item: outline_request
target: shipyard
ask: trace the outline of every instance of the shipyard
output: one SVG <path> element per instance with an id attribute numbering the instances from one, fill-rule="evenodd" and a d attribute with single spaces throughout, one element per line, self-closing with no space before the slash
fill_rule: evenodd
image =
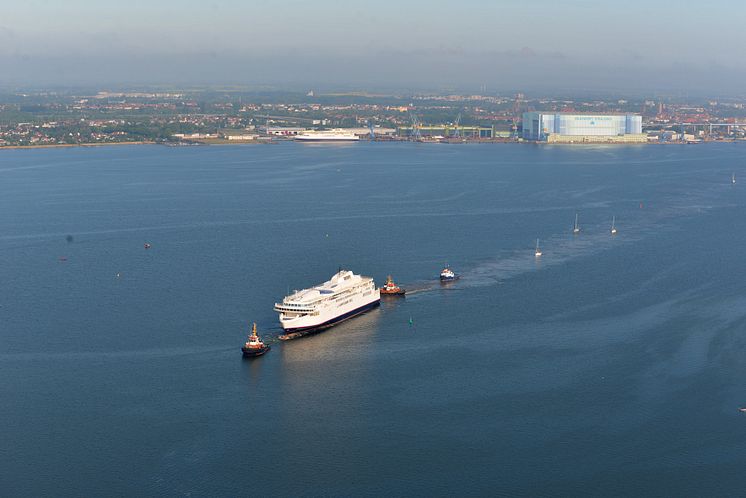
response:
<path id="1" fill-rule="evenodd" d="M 445 93 L 377 94 L 360 93 L 278 92 L 270 96 L 248 90 L 227 92 L 174 90 L 169 92 L 27 92 L 0 92 L 0 148 L 155 143 L 170 145 L 216 145 L 267 144 L 288 141 L 313 143 L 326 142 L 393 141 L 428 143 L 636 144 L 688 144 L 706 142 L 746 141 L 746 98 L 696 99 L 676 97 L 622 97 L 618 95 L 592 99 L 569 96 L 550 96 L 492 92 L 449 94 Z"/>

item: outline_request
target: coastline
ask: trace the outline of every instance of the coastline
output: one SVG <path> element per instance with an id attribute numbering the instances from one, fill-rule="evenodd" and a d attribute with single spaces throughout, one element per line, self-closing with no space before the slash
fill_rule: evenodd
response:
<path id="1" fill-rule="evenodd" d="M 666 145 L 698 145 L 710 143 L 737 143 L 746 142 L 746 140 L 732 140 L 716 140 L 697 142 L 659 142 L 653 141 L 634 143 L 612 142 L 566 142 L 550 143 L 534 141 L 483 140 L 474 140 L 450 143 L 457 145 L 480 144 L 517 144 L 547 146 L 597 146 L 602 145 L 625 146 Z M 179 145 L 152 141 L 128 141 L 125 142 L 91 143 L 69 144 L 18 145 L 0 146 L 0 151 L 7 149 L 9 150 L 59 148 L 120 146 L 131 145 Z M 291 140 L 265 141 L 195 141 L 192 145 L 202 146 L 219 145 L 245 145 L 274 144 L 284 142 L 291 142 Z M 412 142 L 408 140 L 382 140 L 382 142 L 399 142 L 423 144 L 449 144 L 449 142 L 424 141 L 418 142 Z"/>
<path id="2" fill-rule="evenodd" d="M 157 142 L 151 141 L 130 141 L 126 142 L 91 143 L 69 144 L 53 144 L 31 145 L 14 145 L 0 146 L 0 150 L 11 149 L 33 149 L 56 148 L 85 147 L 95 147 L 108 146 L 127 145 L 154 144 Z"/>

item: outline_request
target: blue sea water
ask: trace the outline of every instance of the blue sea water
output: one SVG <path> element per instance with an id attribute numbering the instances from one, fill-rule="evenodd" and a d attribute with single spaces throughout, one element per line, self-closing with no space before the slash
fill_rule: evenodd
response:
<path id="1" fill-rule="evenodd" d="M 737 144 L 611 147 L 370 143 L 334 145 L 291 144 L 173 148 L 154 146 L 0 151 L 0 494 L 8 496 L 267 496 L 271 495 L 396 496 L 737 496 L 746 486 L 746 393 L 746 148 Z M 341 266 L 383 281 L 388 273 L 410 291 L 405 299 L 384 301 L 380 308 L 314 336 L 282 344 L 273 304 L 291 290 L 324 281 Z M 239 350 L 253 320 L 273 348 L 265 357 L 243 361 Z M 442 287 L 436 277 L 446 262 L 463 276 L 458 282 Z M 537 236 L 545 254 L 537 261 L 533 253 Z M 583 232 L 570 234 L 576 211 Z M 608 234 L 612 216 L 616 216 L 618 236 Z M 742 182 L 729 184 L 733 171 Z"/>

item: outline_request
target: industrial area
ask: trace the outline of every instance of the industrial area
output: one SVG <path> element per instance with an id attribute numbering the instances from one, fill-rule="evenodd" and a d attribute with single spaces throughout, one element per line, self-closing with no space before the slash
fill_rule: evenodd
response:
<path id="1" fill-rule="evenodd" d="M 740 141 L 746 139 L 746 99 L 701 100 L 667 97 L 627 99 L 613 97 L 590 99 L 559 97 L 529 97 L 519 92 L 509 96 L 444 94 L 386 95 L 362 93 L 265 93 L 205 90 L 196 92 L 120 92 L 100 91 L 89 95 L 70 92 L 15 92 L 0 94 L 0 147 L 95 145 L 123 143 L 160 143 L 173 145 L 270 143 L 288 140 L 303 142 L 408 141 L 429 143 L 518 142 L 545 144 L 590 144 L 695 143 L 711 141 Z"/>

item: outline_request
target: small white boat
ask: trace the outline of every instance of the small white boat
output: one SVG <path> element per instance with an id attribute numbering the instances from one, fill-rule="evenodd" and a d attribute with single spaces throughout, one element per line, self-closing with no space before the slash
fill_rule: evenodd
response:
<path id="1" fill-rule="evenodd" d="M 460 277 L 456 274 L 450 269 L 448 265 L 446 265 L 446 267 L 442 270 L 440 274 L 440 278 L 441 282 L 443 282 L 456 280 Z"/>
<path id="2" fill-rule="evenodd" d="M 743 407 L 738 409 L 740 410 L 738 411 L 746 413 L 746 407 Z"/>
<path id="3" fill-rule="evenodd" d="M 615 216 L 613 216 L 612 221 L 611 229 L 610 231 L 611 235 L 615 235 L 617 234 L 617 230 L 615 226 Z"/>
<path id="4" fill-rule="evenodd" d="M 736 184 L 736 178 L 735 173 L 733 173 L 731 179 L 731 184 Z"/>
<path id="5" fill-rule="evenodd" d="M 539 247 L 539 240 L 537 237 L 536 241 L 535 256 L 536 258 L 541 257 L 543 253 Z"/>
<path id="6" fill-rule="evenodd" d="M 574 226 L 573 227 L 573 234 L 577 235 L 578 234 L 580 233 L 580 230 L 578 222 L 578 214 L 576 213 Z"/>

